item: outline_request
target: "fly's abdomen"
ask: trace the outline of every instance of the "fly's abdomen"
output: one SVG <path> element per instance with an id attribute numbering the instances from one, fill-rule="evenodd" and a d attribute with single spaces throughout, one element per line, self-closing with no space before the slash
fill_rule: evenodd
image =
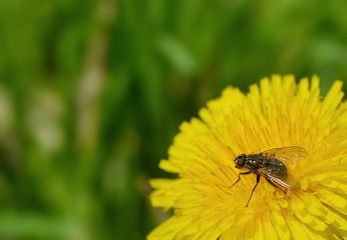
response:
<path id="1" fill-rule="evenodd" d="M 276 159 L 272 159 L 269 161 L 269 165 L 267 167 L 267 171 L 272 175 L 282 179 L 286 179 L 287 177 L 287 169 L 285 165 L 280 161 Z"/>

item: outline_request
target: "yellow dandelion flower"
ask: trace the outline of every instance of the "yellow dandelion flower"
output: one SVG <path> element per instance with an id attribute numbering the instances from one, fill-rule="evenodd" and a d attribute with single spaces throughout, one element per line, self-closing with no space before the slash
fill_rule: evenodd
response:
<path id="1" fill-rule="evenodd" d="M 160 168 L 179 175 L 177 179 L 155 179 L 150 182 L 155 189 L 150 198 L 153 206 L 173 210 L 173 216 L 150 233 L 148 239 L 281 239 L 347 239 L 347 103 L 342 101 L 341 81 L 335 82 L 325 98 L 321 98 L 318 77 L 314 76 L 311 81 L 305 78 L 296 83 L 293 76 L 274 76 L 270 79 L 265 78 L 260 81 L 260 85 L 252 85 L 246 96 L 238 89 L 230 87 L 224 90 L 221 97 L 208 103 L 199 113 L 201 120 L 194 118 L 188 123 L 183 123 L 180 127 L 180 131 L 169 150 L 169 159 L 160 161 Z M 301 161 L 287 166 L 288 170 L 300 184 L 298 189 L 292 190 L 274 187 L 262 176 L 247 207 L 245 207 L 256 182 L 256 174 L 241 175 L 240 181 L 232 187 L 242 171 L 235 167 L 234 159 L 241 154 L 252 154 L 275 148 L 289 147 L 296 146 L 306 150 L 307 154 Z"/>

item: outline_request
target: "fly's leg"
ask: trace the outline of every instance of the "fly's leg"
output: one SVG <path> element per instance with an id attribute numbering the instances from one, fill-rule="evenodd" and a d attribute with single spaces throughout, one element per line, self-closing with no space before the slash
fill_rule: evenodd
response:
<path id="1" fill-rule="evenodd" d="M 279 187 L 274 184 L 274 183 L 269 180 L 270 179 L 265 178 L 267 181 L 269 183 L 276 188 L 279 189 L 285 194 L 285 191 Z"/>
<path id="2" fill-rule="evenodd" d="M 256 178 L 256 183 L 252 190 L 251 194 L 248 201 L 246 205 L 246 209 L 247 208 L 250 201 L 252 197 L 254 191 L 258 184 L 260 180 L 260 174 L 258 174 Z"/>
<path id="3" fill-rule="evenodd" d="M 237 181 L 229 187 L 228 186 L 229 189 L 234 186 L 238 181 L 239 183 L 240 177 L 241 174 L 244 175 L 252 173 L 250 172 L 244 172 L 240 173 L 239 174 Z"/>

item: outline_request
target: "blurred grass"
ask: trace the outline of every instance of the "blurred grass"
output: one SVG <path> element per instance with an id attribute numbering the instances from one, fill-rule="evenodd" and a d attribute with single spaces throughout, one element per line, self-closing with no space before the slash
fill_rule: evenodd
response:
<path id="1" fill-rule="evenodd" d="M 148 178 L 169 176 L 157 168 L 159 160 L 166 157 L 166 152 L 181 122 L 197 115 L 198 110 L 210 99 L 219 96 L 221 90 L 230 84 L 247 91 L 248 85 L 274 73 L 294 74 L 298 77 L 320 75 L 324 93 L 335 79 L 347 80 L 347 15 L 344 13 L 347 3 L 335 0 L 323 2 L 313 1 L 246 1 L 150 0 L 146 1 L 124 0 L 75 0 L 31 1 L 0 1 L 0 214 L 0 239 L 144 239 L 147 233 L 168 216 L 163 212 L 151 208 L 148 198 L 149 191 Z"/>

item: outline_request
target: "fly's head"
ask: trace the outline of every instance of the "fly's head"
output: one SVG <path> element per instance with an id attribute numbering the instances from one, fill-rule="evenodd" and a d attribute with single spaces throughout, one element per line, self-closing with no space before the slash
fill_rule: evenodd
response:
<path id="1" fill-rule="evenodd" d="M 246 158 L 247 156 L 244 154 L 239 155 L 234 161 L 235 163 L 235 167 L 240 169 L 244 167 L 245 166 Z"/>

